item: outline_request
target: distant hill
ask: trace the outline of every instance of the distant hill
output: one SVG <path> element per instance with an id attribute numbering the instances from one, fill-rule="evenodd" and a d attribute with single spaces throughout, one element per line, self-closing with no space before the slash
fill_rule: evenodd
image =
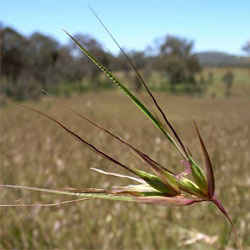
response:
<path id="1" fill-rule="evenodd" d="M 250 57 L 239 56 L 231 55 L 226 53 L 218 52 L 202 52 L 196 54 L 202 66 L 231 66 L 246 67 L 250 67 Z"/>

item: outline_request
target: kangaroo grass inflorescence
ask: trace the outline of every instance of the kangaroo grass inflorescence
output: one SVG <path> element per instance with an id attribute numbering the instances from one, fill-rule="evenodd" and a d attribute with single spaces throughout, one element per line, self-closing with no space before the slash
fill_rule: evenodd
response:
<path id="1" fill-rule="evenodd" d="M 235 228 L 231 220 L 223 206 L 215 194 L 215 181 L 211 161 L 196 123 L 194 122 L 195 129 L 200 143 L 205 165 L 205 173 L 194 159 L 188 147 L 184 144 L 160 107 L 155 98 L 148 88 L 145 82 L 130 59 L 119 45 L 93 10 L 91 9 L 106 30 L 117 45 L 135 72 L 142 83 L 147 93 L 152 100 L 154 108 L 158 110 L 162 118 L 159 117 L 148 104 L 144 104 L 129 90 L 103 65 L 91 54 L 73 37 L 68 32 L 64 30 L 69 37 L 74 41 L 90 60 L 98 66 L 134 103 L 151 121 L 156 127 L 169 141 L 179 153 L 183 164 L 187 169 L 180 173 L 174 173 L 151 158 L 150 157 L 110 131 L 102 127 L 89 119 L 72 108 L 68 107 L 70 110 L 94 126 L 112 137 L 129 148 L 141 161 L 150 171 L 150 173 L 133 167 L 128 166 L 115 159 L 88 142 L 56 119 L 40 111 L 22 104 L 19 104 L 23 107 L 47 118 L 54 122 L 81 143 L 99 155 L 130 172 L 133 176 L 122 175 L 97 169 L 93 169 L 97 172 L 122 178 L 127 178 L 137 182 L 139 184 L 120 187 L 114 187 L 109 190 L 99 189 L 85 189 L 81 190 L 73 189 L 49 189 L 23 186 L 13 185 L 0 185 L 3 188 L 12 188 L 43 192 L 44 193 L 60 194 L 80 197 L 79 199 L 66 201 L 60 203 L 48 204 L 26 204 L 0 205 L 1 207 L 16 206 L 53 206 L 93 199 L 103 199 L 121 201 L 125 201 L 166 206 L 170 204 L 178 206 L 186 206 L 198 202 L 209 201 L 214 203 L 226 217 L 232 226 L 237 242 L 239 249 L 241 249 L 240 242 Z M 193 181 L 188 178 L 191 173 Z"/>

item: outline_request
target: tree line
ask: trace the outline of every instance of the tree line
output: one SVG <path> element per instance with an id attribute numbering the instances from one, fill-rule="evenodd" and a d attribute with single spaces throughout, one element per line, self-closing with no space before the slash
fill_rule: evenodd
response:
<path id="1" fill-rule="evenodd" d="M 89 88 L 98 89 L 98 83 L 102 80 L 102 86 L 106 88 L 113 87 L 108 80 L 100 79 L 100 71 L 79 49 L 71 40 L 66 44 L 60 44 L 56 39 L 38 32 L 33 33 L 29 36 L 24 36 L 14 29 L 10 27 L 1 25 L 0 30 L 1 42 L 0 46 L 1 52 L 1 93 L 6 96 L 18 100 L 22 100 L 30 98 L 35 99 L 39 98 L 42 94 L 41 89 L 54 92 L 57 94 L 62 91 L 69 94 L 71 90 L 80 91 L 86 90 L 86 82 L 91 82 Z M 129 51 L 127 52 L 137 69 L 145 73 L 155 71 L 163 72 L 167 77 L 169 86 L 171 91 L 175 92 L 177 84 L 186 83 L 187 89 L 191 86 L 195 86 L 196 82 L 195 74 L 201 71 L 201 66 L 197 57 L 193 52 L 193 41 L 174 36 L 165 36 L 153 49 L 139 52 L 137 51 Z M 121 71 L 126 73 L 130 72 L 130 67 L 124 58 L 121 54 L 113 55 L 104 48 L 99 41 L 89 35 L 81 34 L 75 34 L 74 37 L 81 44 L 103 64 L 112 71 Z M 135 83 L 137 90 L 141 89 L 141 83 L 137 79 Z"/>

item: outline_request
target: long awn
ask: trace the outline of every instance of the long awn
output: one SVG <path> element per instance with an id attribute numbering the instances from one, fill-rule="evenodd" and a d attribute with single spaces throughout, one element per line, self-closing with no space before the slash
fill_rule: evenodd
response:
<path id="1" fill-rule="evenodd" d="M 54 122 L 82 144 L 99 155 L 120 167 L 128 171 L 136 177 L 128 176 L 115 173 L 106 172 L 102 170 L 95 170 L 102 173 L 119 177 L 133 179 L 140 184 L 123 187 L 114 187 L 109 190 L 91 189 L 85 189 L 81 190 L 73 189 L 50 189 L 12 185 L 1 184 L 0 187 L 7 188 L 12 188 L 57 194 L 81 197 L 80 199 L 66 201 L 50 204 L 1 204 L 2 207 L 41 206 L 56 206 L 93 199 L 103 199 L 134 202 L 151 204 L 165 206 L 170 204 L 178 206 L 184 206 L 199 202 L 208 201 L 213 202 L 227 218 L 233 229 L 239 249 L 241 249 L 240 241 L 236 230 L 232 221 L 221 203 L 215 194 L 215 182 L 211 160 L 199 131 L 196 123 L 194 122 L 195 129 L 201 146 L 205 165 L 205 172 L 194 160 L 190 151 L 184 144 L 165 114 L 139 72 L 129 57 L 124 51 L 91 7 L 92 11 L 106 31 L 109 34 L 141 81 L 155 108 L 161 115 L 164 120 L 161 120 L 148 104 L 144 104 L 127 88 L 102 64 L 91 54 L 72 36 L 68 32 L 64 30 L 66 33 L 92 62 L 96 64 L 134 103 L 151 121 L 176 149 L 180 154 L 183 162 L 187 169 L 181 173 L 176 174 L 159 163 L 154 160 L 149 156 L 110 131 L 97 124 L 71 107 L 67 106 L 73 112 L 94 126 L 128 147 L 135 154 L 136 154 L 144 165 L 151 170 L 151 173 L 128 166 L 116 159 L 115 159 L 96 147 L 75 133 L 65 125 L 54 118 L 40 111 L 20 103 L 23 108 L 30 110 Z M 192 174 L 194 181 L 186 177 L 190 173 Z"/>

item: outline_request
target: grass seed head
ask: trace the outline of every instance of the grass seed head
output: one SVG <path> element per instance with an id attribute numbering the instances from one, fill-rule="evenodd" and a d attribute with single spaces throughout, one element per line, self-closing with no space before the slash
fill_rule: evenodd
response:
<path id="1" fill-rule="evenodd" d="M 122 177 L 139 180 L 140 184 L 121 187 L 115 187 L 109 190 L 84 189 L 79 191 L 75 190 L 56 190 L 41 188 L 29 187 L 14 185 L 0 185 L 0 187 L 21 189 L 49 193 L 82 197 L 74 202 L 79 201 L 95 199 L 103 199 L 133 202 L 151 204 L 165 206 L 170 205 L 185 206 L 204 201 L 210 201 L 214 203 L 226 217 L 232 226 L 238 243 L 239 248 L 241 248 L 236 230 L 230 218 L 221 203 L 215 195 L 215 182 L 212 165 L 207 151 L 196 124 L 195 127 L 200 143 L 204 159 L 206 172 L 204 172 L 196 162 L 188 149 L 184 144 L 162 110 L 140 74 L 124 51 L 119 47 L 143 84 L 153 103 L 163 118 L 163 121 L 155 114 L 151 112 L 149 107 L 143 103 L 127 88 L 102 64 L 78 42 L 75 38 L 65 31 L 71 39 L 75 42 L 88 58 L 100 68 L 129 98 L 151 121 L 155 126 L 169 141 L 180 154 L 184 164 L 187 168 L 184 172 L 177 174 L 162 166 L 147 155 L 134 147 L 121 138 L 116 136 L 110 131 L 104 128 L 70 108 L 73 112 L 80 116 L 93 125 L 111 136 L 131 149 L 141 160 L 143 165 L 146 165 L 154 174 L 136 169 L 130 167 L 113 158 L 84 139 L 56 119 L 42 112 L 30 107 L 21 104 L 21 106 L 47 118 L 54 122 L 82 144 L 104 158 L 135 175 L 137 177 L 124 176 L 117 174 L 112 174 L 118 177 Z M 194 181 L 186 177 L 191 173 Z M 0 205 L 3 206 L 19 206 L 17 205 Z M 69 201 L 66 203 L 71 203 L 75 201 Z M 111 34 L 113 40 L 117 43 Z M 32 206 L 31 203 L 26 206 Z M 65 204 L 61 202 L 59 205 Z"/>

